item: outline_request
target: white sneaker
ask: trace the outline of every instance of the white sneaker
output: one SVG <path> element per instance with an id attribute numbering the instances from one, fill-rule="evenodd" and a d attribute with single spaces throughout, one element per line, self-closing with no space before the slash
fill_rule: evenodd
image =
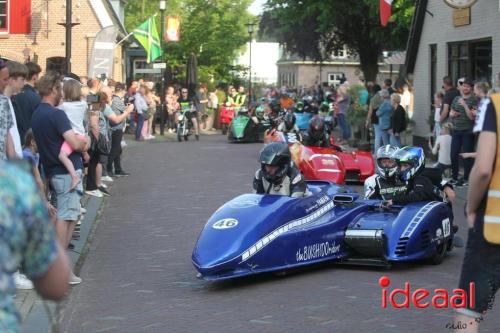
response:
<path id="1" fill-rule="evenodd" d="M 85 192 L 86 194 L 100 198 L 104 197 L 103 196 L 103 195 L 100 191 L 96 189 L 96 190 L 91 191 L 87 191 Z"/>
<path id="2" fill-rule="evenodd" d="M 73 272 L 71 272 L 69 280 L 69 284 L 72 285 L 76 285 L 81 283 L 82 281 L 82 279 L 81 278 L 76 276 Z"/>
<path id="3" fill-rule="evenodd" d="M 32 282 L 23 274 L 19 273 L 19 271 L 18 271 L 14 273 L 14 278 L 15 284 L 17 289 L 28 290 L 33 289 L 34 287 Z"/>
<path id="4" fill-rule="evenodd" d="M 113 182 L 113 179 L 109 176 L 105 176 L 101 177 L 101 180 L 104 181 L 109 182 Z"/>
<path id="5" fill-rule="evenodd" d="M 109 187 L 105 184 L 103 183 L 101 184 L 97 187 L 101 187 L 101 186 L 107 189 Z"/>
<path id="6" fill-rule="evenodd" d="M 155 136 L 151 135 L 150 134 L 149 139 L 155 139 Z"/>

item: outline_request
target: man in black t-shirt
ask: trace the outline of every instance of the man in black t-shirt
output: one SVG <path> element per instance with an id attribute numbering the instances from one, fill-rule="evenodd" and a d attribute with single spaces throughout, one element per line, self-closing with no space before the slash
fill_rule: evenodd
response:
<path id="1" fill-rule="evenodd" d="M 449 121 L 449 117 L 450 107 L 454 99 L 458 96 L 460 96 L 460 94 L 459 90 L 454 87 L 452 79 L 448 76 L 443 77 L 443 89 L 445 90 L 445 94 L 443 100 L 443 106 L 441 112 L 440 124 L 442 125 L 447 122 Z"/>
<path id="2" fill-rule="evenodd" d="M 25 64 L 28 70 L 28 74 L 26 78 L 26 82 L 20 93 L 19 93 L 12 97 L 12 102 L 16 117 L 18 129 L 22 145 L 24 145 L 24 138 L 26 133 L 31 126 L 31 119 L 34 111 L 40 103 L 41 99 L 37 92 L 35 91 L 34 86 L 38 78 L 41 69 L 39 65 L 33 62 L 29 62 Z"/>
<path id="3" fill-rule="evenodd" d="M 479 323 L 482 319 L 482 315 L 493 306 L 494 297 L 500 286 L 500 246 L 491 244 L 486 241 L 483 234 L 483 230 L 488 190 L 495 165 L 495 160 L 498 153 L 497 140 L 497 114 L 494 106 L 491 101 L 486 107 L 485 117 L 478 117 L 476 128 L 480 130 L 476 160 L 469 177 L 470 181 L 466 209 L 469 228 L 467 243 L 460 280 L 459 287 L 468 291 L 470 282 L 475 284 L 475 308 L 459 308 L 460 318 L 456 319 L 468 323 L 468 329 L 472 332 L 477 332 L 479 328 Z"/>
<path id="4" fill-rule="evenodd" d="M 88 150 L 89 143 L 78 140 L 75 133 L 65 112 L 55 107 L 60 104 L 62 94 L 61 81 L 58 74 L 49 72 L 38 81 L 36 86 L 42 98 L 41 103 L 34 112 L 32 118 L 32 128 L 40 155 L 40 160 L 48 180 L 56 195 L 57 211 L 56 233 L 64 248 L 67 248 L 72 237 L 73 231 L 80 214 L 80 200 L 83 190 L 81 180 L 75 189 L 71 188 L 72 179 L 68 171 L 59 159 L 61 147 L 65 141 L 71 146 L 73 152 L 69 157 L 78 176 L 82 176 L 83 165 L 81 152 Z M 70 280 L 73 285 L 81 282 L 80 278 L 71 273 Z"/>
<path id="5" fill-rule="evenodd" d="M 186 118 L 191 119 L 195 133 L 196 140 L 199 140 L 199 133 L 197 117 L 198 119 L 198 113 L 194 105 L 195 105 L 195 100 L 191 97 L 189 96 L 188 89 L 186 88 L 182 88 L 181 91 L 181 95 L 178 101 L 182 112 L 185 112 Z"/>

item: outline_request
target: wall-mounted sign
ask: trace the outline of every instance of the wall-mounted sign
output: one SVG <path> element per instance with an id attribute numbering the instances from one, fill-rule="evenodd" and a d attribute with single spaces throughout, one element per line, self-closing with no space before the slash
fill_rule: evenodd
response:
<path id="1" fill-rule="evenodd" d="M 453 12 L 453 21 L 454 27 L 459 27 L 469 25 L 471 24 L 471 20 L 470 16 L 471 10 L 470 12 L 470 7 L 466 8 L 460 9 L 454 9 Z"/>
<path id="2" fill-rule="evenodd" d="M 477 0 L 444 0 L 445 3 L 450 6 L 454 8 L 460 9 L 467 8 L 471 7 Z"/>

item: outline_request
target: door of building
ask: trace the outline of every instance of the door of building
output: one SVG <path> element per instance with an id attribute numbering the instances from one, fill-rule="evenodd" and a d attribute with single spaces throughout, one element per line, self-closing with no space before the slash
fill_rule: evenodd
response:
<path id="1" fill-rule="evenodd" d="M 65 57 L 51 57 L 46 59 L 46 70 L 49 71 L 55 71 L 62 75 L 65 71 L 65 63 L 66 65 Z"/>

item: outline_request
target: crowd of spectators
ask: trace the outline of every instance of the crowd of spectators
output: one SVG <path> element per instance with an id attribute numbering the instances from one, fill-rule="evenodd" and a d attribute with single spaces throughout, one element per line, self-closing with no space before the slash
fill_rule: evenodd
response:
<path id="1" fill-rule="evenodd" d="M 21 257 L 13 254 L 13 258 L 19 259 L 14 266 L 2 267 L 2 272 L 11 272 L 9 276 L 0 275 L 0 280 L 9 282 L 0 286 L 0 294 L 8 292 L 12 285 L 22 289 L 32 289 L 38 278 L 47 272 L 43 271 L 57 255 L 65 262 L 69 273 L 66 277 L 66 284 L 80 284 L 82 280 L 70 270 L 64 252 L 54 250 L 72 248 L 71 240 L 79 237 L 79 226 L 86 211 L 80 202 L 83 194 L 99 197 L 110 194 L 105 182 L 111 182 L 117 178 L 130 175 L 122 167 L 121 158 L 123 144 L 123 133 L 128 123 L 140 128 L 138 112 L 134 112 L 134 104 L 127 101 L 127 88 L 125 84 L 110 80 L 105 83 L 95 78 L 88 79 L 71 74 L 64 77 L 55 72 L 48 72 L 40 77 L 41 69 L 36 63 L 5 62 L 0 59 L 0 161 L 3 171 L 7 159 L 14 166 L 16 161 L 21 165 L 9 167 L 0 177 L 15 173 L 22 181 L 24 172 L 30 172 L 38 193 L 33 200 L 39 200 L 45 208 L 36 217 L 40 219 L 37 223 L 50 226 L 47 233 L 46 245 L 51 248 L 41 260 L 48 263 L 29 262 L 30 265 L 39 265 L 36 272 L 24 263 Z M 25 226 L 38 227 L 33 225 L 32 216 L 16 209 L 23 209 L 21 204 L 12 203 L 14 207 L 0 207 L 1 224 L 17 218 L 25 219 Z M 130 96 L 141 96 L 145 99 L 147 108 L 154 109 L 159 101 L 148 83 L 143 83 L 136 90 L 144 91 L 142 95 L 134 93 Z M 139 131 L 143 139 L 151 136 L 152 125 L 145 124 Z M 16 186 L 28 186 L 21 183 L 9 182 L 13 191 Z M 23 245 L 36 246 L 29 243 L 32 239 L 26 238 Z M 30 232 L 19 229 L 23 236 L 28 236 Z M 13 213 L 17 216 L 6 216 Z M 0 182 L 8 182 L 2 178 Z"/>
<path id="2" fill-rule="evenodd" d="M 494 92 L 486 81 L 474 81 L 470 78 L 460 78 L 455 86 L 451 78 L 447 76 L 443 78 L 443 91 L 436 92 L 434 98 L 434 124 L 432 137 L 434 144 L 430 146 L 433 153 L 438 155 L 438 167 L 444 172 L 451 168 L 451 184 L 459 186 L 467 186 L 470 172 L 473 167 L 479 129 L 475 125 L 480 117 L 484 117 L 485 110 L 490 102 L 489 95 Z M 459 178 L 460 163 L 463 163 L 463 176 Z"/>

